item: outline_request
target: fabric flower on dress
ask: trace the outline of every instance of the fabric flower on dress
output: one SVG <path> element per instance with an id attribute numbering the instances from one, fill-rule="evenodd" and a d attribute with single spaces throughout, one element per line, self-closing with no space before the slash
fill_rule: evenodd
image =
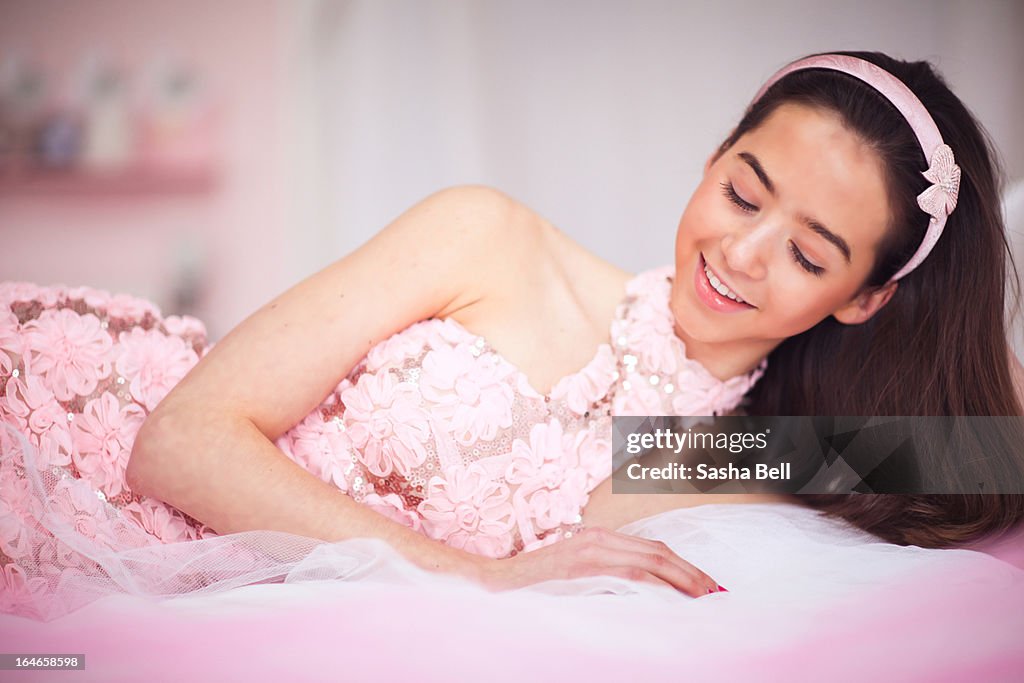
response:
<path id="1" fill-rule="evenodd" d="M 51 501 L 53 510 L 60 515 L 61 519 L 69 523 L 76 532 L 87 538 L 95 538 L 99 527 L 98 523 L 101 518 L 105 517 L 101 502 L 94 492 L 79 480 L 65 479 L 58 482 L 54 488 Z"/>
<path id="2" fill-rule="evenodd" d="M 713 376 L 700 364 L 689 359 L 675 381 L 681 389 L 673 399 L 673 410 L 675 415 L 724 415 L 734 410 L 741 402 L 744 396 L 763 374 L 766 367 L 765 361 L 749 373 L 733 377 L 725 381 L 719 380 Z"/>
<path id="3" fill-rule="evenodd" d="M 10 376 L 14 366 L 13 356 L 21 356 L 23 352 L 23 346 L 18 318 L 8 310 L 0 310 L 0 373 L 4 376 Z"/>
<path id="4" fill-rule="evenodd" d="M 520 487 L 513 496 L 513 504 L 518 519 L 531 519 L 538 530 L 544 531 L 554 529 L 564 524 L 570 524 L 580 521 L 582 509 L 587 499 L 587 474 L 577 469 L 565 470 L 565 478 L 554 487 L 546 488 L 534 488 L 530 483 Z M 524 540 L 530 537 L 531 533 L 525 532 L 523 536 Z"/>
<path id="5" fill-rule="evenodd" d="M 104 306 L 108 317 L 128 319 L 136 322 L 144 319 L 147 314 L 158 319 L 161 315 L 160 310 L 152 303 L 144 299 L 125 294 L 116 294 L 109 299 Z"/>
<path id="6" fill-rule="evenodd" d="M 505 473 L 506 481 L 515 486 L 540 479 L 547 486 L 555 486 L 563 478 L 565 468 L 575 465 L 575 453 L 567 453 L 567 446 L 571 446 L 560 422 L 553 418 L 546 423 L 538 423 L 531 428 L 529 442 L 519 438 L 515 439 L 512 446 L 510 462 Z"/>
<path id="7" fill-rule="evenodd" d="M 638 356 L 649 372 L 667 375 L 677 372 L 679 358 L 674 329 L 674 319 L 669 308 L 671 285 L 669 278 L 674 269 L 667 267 L 646 272 L 631 280 L 626 287 L 627 294 L 631 297 L 628 307 L 628 315 L 616 317 L 612 329 L 613 341 L 617 343 L 624 339 L 630 352 Z"/>
<path id="8" fill-rule="evenodd" d="M 66 417 L 67 413 L 56 400 L 53 393 L 37 375 L 27 375 L 24 382 L 20 377 L 9 380 L 6 387 L 6 402 L 9 412 L 23 422 L 35 435 L 48 437 L 44 440 L 55 448 L 47 448 L 46 453 L 40 453 L 40 460 L 37 464 L 38 469 L 44 469 L 49 466 L 63 466 L 69 463 L 72 450 L 72 439 Z M 36 446 L 41 443 L 37 439 Z"/>
<path id="9" fill-rule="evenodd" d="M 599 348 L 594 360 L 579 372 L 563 378 L 554 386 L 550 393 L 551 399 L 564 401 L 571 411 L 579 415 L 584 415 L 594 403 L 606 395 L 616 376 L 616 359 L 614 353 L 609 345 L 603 343 Z"/>
<path id="10" fill-rule="evenodd" d="M 612 475 L 612 444 L 606 427 L 601 429 L 582 429 L 575 434 L 572 448 L 577 455 L 577 467 L 587 474 L 586 491 L 590 491 L 600 483 Z"/>
<path id="11" fill-rule="evenodd" d="M 427 456 L 425 444 L 431 437 L 429 417 L 420 405 L 419 394 L 411 384 L 398 382 L 390 371 L 377 374 L 364 373 L 355 385 L 343 391 L 340 398 L 347 408 L 344 417 L 349 438 L 357 451 L 357 457 L 374 476 L 386 477 L 395 471 L 407 478 L 412 469 L 423 464 Z"/>
<path id="12" fill-rule="evenodd" d="M 40 569 L 46 572 L 62 571 L 69 567 L 89 570 L 96 567 L 96 562 L 88 557 L 81 555 L 65 542 L 68 533 L 74 534 L 94 547 L 104 550 L 124 549 L 126 545 L 132 547 L 155 544 L 159 542 L 154 536 L 142 532 L 134 521 L 127 521 L 119 512 L 97 497 L 97 493 L 87 482 L 80 479 L 66 478 L 57 482 L 50 495 L 48 515 L 53 515 L 63 521 L 64 529 L 51 529 L 57 534 L 56 543 L 49 542 L 39 548 Z M 43 564 L 51 565 L 45 570 Z"/>
<path id="13" fill-rule="evenodd" d="M 432 319 L 419 324 L 424 326 L 427 346 L 432 349 L 448 348 L 463 343 L 477 343 L 480 338 L 470 332 L 454 319 L 448 318 L 444 319 Z"/>
<path id="14" fill-rule="evenodd" d="M 15 560 L 30 556 L 32 549 L 32 535 L 31 530 L 36 524 L 35 520 L 42 514 L 42 505 L 33 495 L 28 481 L 16 475 L 12 468 L 4 468 L 0 473 L 0 552 Z"/>
<path id="15" fill-rule="evenodd" d="M 519 438 L 513 443 L 511 461 L 506 472 L 506 480 L 519 486 L 513 491 L 512 502 L 519 531 L 525 545 L 533 544 L 537 539 L 537 530 L 548 530 L 577 521 L 586 498 L 590 481 L 587 469 L 580 467 L 579 453 L 576 449 L 579 444 L 574 434 L 566 433 L 558 420 L 552 419 L 548 422 L 535 425 L 531 428 L 529 444 Z"/>
<path id="16" fill-rule="evenodd" d="M 13 614 L 37 618 L 41 616 L 39 611 L 46 601 L 44 595 L 47 591 L 48 585 L 46 579 L 39 577 L 29 577 L 21 567 L 12 563 L 3 566 L 0 572 L 0 614 Z"/>
<path id="17" fill-rule="evenodd" d="M 34 373 L 41 373 L 58 400 L 65 401 L 72 399 L 75 395 L 88 396 L 94 392 L 99 381 L 108 377 L 112 370 L 111 355 L 113 343 L 108 333 L 101 327 L 99 319 L 91 314 L 80 315 L 69 309 L 48 309 L 43 311 L 37 319 L 30 321 L 24 325 L 26 364 Z"/>
<path id="18" fill-rule="evenodd" d="M 27 436 L 27 418 L 30 411 L 16 403 L 12 406 L 9 398 L 5 395 L 0 395 L 0 418 L 2 418 L 0 425 L 5 423 Z M 16 383 L 20 379 L 13 379 L 8 381 L 8 387 Z M 12 391 L 4 393 L 14 393 L 12 386 Z"/>
<path id="19" fill-rule="evenodd" d="M 55 467 L 66 467 L 72 463 L 73 441 L 69 428 L 64 423 L 43 434 L 30 436 L 30 440 L 34 450 L 34 454 L 30 454 L 31 465 L 40 472 L 48 471 Z M 53 437 L 59 434 L 59 439 Z"/>
<path id="20" fill-rule="evenodd" d="M 204 324 L 196 318 L 187 315 L 183 316 L 172 315 L 163 318 L 163 325 L 169 334 L 188 339 L 205 339 L 207 336 L 207 331 Z"/>
<path id="21" fill-rule="evenodd" d="M 85 302 L 87 306 L 99 310 L 105 310 L 107 304 L 113 296 L 108 290 L 98 289 L 86 286 L 81 286 L 68 289 L 66 294 L 70 300 L 81 300 Z"/>
<path id="22" fill-rule="evenodd" d="M 514 377 L 516 393 L 527 398 L 538 400 L 544 400 L 544 395 L 540 394 L 530 383 L 525 374 L 521 372 L 515 372 Z"/>
<path id="23" fill-rule="evenodd" d="M 467 467 L 453 466 L 445 469 L 441 476 L 432 477 L 428 483 L 426 497 L 417 508 L 424 519 L 424 528 L 429 535 L 454 547 L 494 558 L 503 557 L 511 551 L 512 539 L 508 533 L 514 525 L 509 487 L 504 483 L 494 480 L 478 462 Z"/>
<path id="24" fill-rule="evenodd" d="M 506 378 L 514 371 L 506 364 L 502 364 L 493 354 L 475 355 L 467 343 L 454 347 L 435 348 L 424 356 L 419 384 L 423 396 L 432 404 L 431 413 L 445 421 L 455 441 L 463 446 L 471 446 L 480 440 L 494 441 L 500 429 L 512 427 L 512 407 L 516 396 Z"/>
<path id="25" fill-rule="evenodd" d="M 5 467 L 11 466 L 11 462 L 19 462 L 24 448 L 23 442 L 27 440 L 28 435 L 24 434 L 26 425 L 6 410 L 4 397 L 0 395 L 0 455 L 6 456 L 0 459 L 0 472 Z"/>
<path id="26" fill-rule="evenodd" d="M 152 411 L 167 394 L 195 365 L 199 359 L 192 347 L 179 337 L 166 335 L 154 329 L 146 331 L 139 328 L 135 328 L 119 334 L 120 352 L 115 364 L 118 373 L 129 380 L 129 388 L 132 396 L 148 410 Z"/>
<path id="27" fill-rule="evenodd" d="M 197 540 L 200 536 L 195 529 L 186 522 L 181 513 L 156 500 L 144 497 L 137 502 L 132 502 L 121 508 L 124 515 L 136 523 L 148 533 L 158 538 L 161 542 L 170 543 L 193 540 Z"/>
<path id="28" fill-rule="evenodd" d="M 132 403 L 122 407 L 114 396 L 105 391 L 99 398 L 90 400 L 86 405 L 82 414 L 73 421 L 71 429 L 74 443 L 73 462 L 84 477 L 96 488 L 100 489 L 109 497 L 120 495 L 124 487 L 124 473 L 135 437 L 145 418 L 145 412 L 138 406 Z"/>
<path id="29" fill-rule="evenodd" d="M 365 357 L 366 369 L 370 372 L 375 372 L 385 368 L 400 367 L 407 359 L 416 358 L 422 354 L 427 345 L 427 340 L 430 335 L 429 326 L 430 321 L 424 321 L 413 325 L 395 334 L 372 347 Z"/>
<path id="30" fill-rule="evenodd" d="M 319 411 L 314 411 L 288 432 L 287 454 L 301 466 L 324 481 L 336 485 L 343 493 L 349 490 L 349 483 L 345 473 L 352 464 L 351 457 L 355 452 L 348 434 L 341 429 L 341 420 L 337 417 L 326 423 Z"/>
<path id="31" fill-rule="evenodd" d="M 30 301 L 34 299 L 35 295 L 41 288 L 37 285 L 33 283 L 27 282 L 6 281 L 0 283 L 0 306 L 7 308 L 14 302 L 25 301 Z"/>
<path id="32" fill-rule="evenodd" d="M 46 537 L 38 548 L 36 554 L 38 558 L 37 567 L 40 573 L 51 581 L 58 582 L 79 572 L 95 574 L 97 563 L 76 551 L 60 538 Z M 150 537 L 154 544 L 159 542 L 155 537 Z M 89 543 L 91 539 L 82 538 L 82 542 Z M 71 532 L 80 535 L 73 527 Z"/>
<path id="33" fill-rule="evenodd" d="M 612 410 L 615 416 L 644 416 L 661 415 L 670 412 L 666 407 L 666 396 L 663 385 L 651 385 L 641 374 L 634 373 L 626 375 L 625 381 L 620 383 L 620 390 L 615 394 L 612 405 Z"/>
<path id="34" fill-rule="evenodd" d="M 721 392 L 721 383 L 717 381 L 707 381 L 708 378 L 684 368 L 675 378 L 676 390 L 671 398 L 671 414 L 683 416 L 702 416 L 714 414 L 714 407 L 717 402 L 717 394 Z"/>
<path id="35" fill-rule="evenodd" d="M 23 302 L 38 301 L 44 305 L 51 307 L 57 305 L 66 294 L 67 290 L 63 285 L 45 287 L 29 282 L 2 282 L 0 286 L 0 307 L 7 307 L 16 302 Z"/>
<path id="36" fill-rule="evenodd" d="M 420 517 L 413 511 L 405 508 L 401 497 L 394 493 L 389 493 L 384 496 L 374 493 L 367 493 L 363 499 L 362 503 L 378 513 L 415 531 L 421 531 L 422 525 Z"/>
<path id="37" fill-rule="evenodd" d="M 637 303 L 632 310 L 633 318 L 627 328 L 626 337 L 628 346 L 650 372 L 662 375 L 669 375 L 677 372 L 679 360 L 676 345 L 678 340 L 675 336 L 670 314 L 666 315 L 651 302 L 643 301 Z M 665 302 L 665 312 L 667 312 L 667 302 Z"/>

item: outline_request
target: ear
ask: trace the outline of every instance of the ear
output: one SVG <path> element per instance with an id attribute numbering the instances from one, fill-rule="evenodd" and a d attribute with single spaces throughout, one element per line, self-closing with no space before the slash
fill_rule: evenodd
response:
<path id="1" fill-rule="evenodd" d="M 864 323 L 879 311 L 882 307 L 886 305 L 898 288 L 898 282 L 890 282 L 880 288 L 865 290 L 859 294 L 851 301 L 833 312 L 833 317 L 841 323 L 850 325 Z"/>

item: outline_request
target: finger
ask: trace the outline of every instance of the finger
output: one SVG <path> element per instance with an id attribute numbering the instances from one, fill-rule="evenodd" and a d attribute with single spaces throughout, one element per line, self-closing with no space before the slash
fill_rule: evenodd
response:
<path id="1" fill-rule="evenodd" d="M 719 587 L 717 582 L 704 572 L 679 556 L 661 541 L 655 541 L 599 528 L 592 528 L 584 531 L 579 537 L 589 539 L 590 546 L 598 548 L 595 553 L 599 553 L 601 549 L 613 549 L 631 553 L 654 554 L 660 556 L 686 573 L 693 576 L 694 582 L 704 587 L 702 594 L 719 591 Z M 596 559 L 597 554 L 587 559 Z"/>
<path id="2" fill-rule="evenodd" d="M 693 597 L 700 597 L 716 590 L 708 581 L 693 568 L 684 562 L 683 566 L 658 553 L 631 551 L 606 548 L 588 552 L 588 561 L 600 565 L 605 565 L 627 569 L 638 569 L 651 574 L 667 582 L 677 589 Z"/>
<path id="3" fill-rule="evenodd" d="M 635 581 L 667 587 L 673 590 L 677 590 L 675 586 L 661 578 L 651 573 L 635 567 L 595 567 L 591 575 L 611 576 L 624 579 L 631 581 Z"/>

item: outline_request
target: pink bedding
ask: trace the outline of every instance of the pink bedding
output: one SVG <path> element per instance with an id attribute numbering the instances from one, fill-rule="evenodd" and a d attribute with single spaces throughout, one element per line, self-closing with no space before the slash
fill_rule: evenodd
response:
<path id="1" fill-rule="evenodd" d="M 326 546 L 295 568 L 285 583 L 248 586 L 211 594 L 160 601 L 128 593 L 109 595 L 50 623 L 0 615 L 2 652 L 85 653 L 85 671 L 3 673 L 2 680 L 71 680 L 133 681 L 228 680 L 605 681 L 636 680 L 867 680 L 908 681 L 1018 680 L 1024 668 L 1024 569 L 982 552 L 896 547 L 810 510 L 786 505 L 710 505 L 668 512 L 630 525 L 622 530 L 667 541 L 682 556 L 717 577 L 730 591 L 694 600 L 665 589 L 605 578 L 549 583 L 526 590 L 492 594 L 459 580 L 419 572 L 377 541 L 357 540 Z M 1013 562 L 1024 556 L 1021 535 L 1003 543 L 997 552 Z"/>

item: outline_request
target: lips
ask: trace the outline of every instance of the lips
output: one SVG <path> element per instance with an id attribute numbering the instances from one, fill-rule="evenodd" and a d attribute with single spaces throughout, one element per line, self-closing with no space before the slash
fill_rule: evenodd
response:
<path id="1" fill-rule="evenodd" d="M 728 313 L 741 312 L 756 308 L 748 303 L 741 303 L 719 293 L 712 285 L 705 273 L 706 261 L 701 253 L 694 276 L 694 283 L 697 296 L 703 303 L 716 312 Z"/>

